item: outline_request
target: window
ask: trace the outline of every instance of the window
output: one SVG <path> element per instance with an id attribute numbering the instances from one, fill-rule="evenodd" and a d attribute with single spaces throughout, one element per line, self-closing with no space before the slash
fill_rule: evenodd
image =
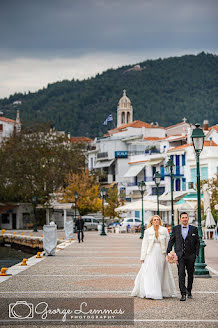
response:
<path id="1" fill-rule="evenodd" d="M 3 213 L 2 216 L 2 224 L 9 224 L 10 222 L 9 218 L 9 214 L 5 213 Z"/>
<path id="2" fill-rule="evenodd" d="M 140 211 L 135 211 L 135 218 L 140 218 Z"/>
<path id="3" fill-rule="evenodd" d="M 94 219 L 93 220 L 94 223 L 99 223 L 98 220 Z"/>
<path id="4" fill-rule="evenodd" d="M 91 158 L 90 164 L 90 168 L 92 171 L 93 167 L 93 158 Z"/>
<path id="5" fill-rule="evenodd" d="M 180 191 L 180 179 L 176 179 L 176 183 L 175 181 L 176 185 L 176 191 Z"/>
<path id="6" fill-rule="evenodd" d="M 89 218 L 85 218 L 85 222 L 90 222 L 91 224 L 91 219 Z"/>
<path id="7" fill-rule="evenodd" d="M 22 213 L 23 219 L 23 223 L 25 227 L 27 225 L 25 224 L 31 223 L 32 223 L 32 222 L 31 218 L 30 213 L 26 212 L 28 213 Z"/>
<path id="8" fill-rule="evenodd" d="M 141 222 L 141 220 L 137 219 L 135 219 L 135 222 Z"/>
<path id="9" fill-rule="evenodd" d="M 185 166 L 186 164 L 186 157 L 184 153 L 182 156 L 182 166 Z"/>
<path id="10" fill-rule="evenodd" d="M 4 131 L 3 130 L 3 124 L 0 124 L 0 132 Z"/>
<path id="11" fill-rule="evenodd" d="M 164 173 L 165 175 L 164 171 L 164 167 L 163 164 L 160 168 L 161 180 L 164 180 Z"/>
<path id="12" fill-rule="evenodd" d="M 201 167 L 200 170 L 200 179 L 203 180 L 207 180 L 208 178 L 208 167 Z M 196 172 L 196 168 L 191 168 L 191 181 L 195 184 L 197 181 Z"/>
<path id="13" fill-rule="evenodd" d="M 125 221 L 127 222 L 133 222 L 133 219 L 129 219 L 127 220 Z"/>
<path id="14" fill-rule="evenodd" d="M 207 180 L 208 178 L 208 167 L 202 167 L 200 170 L 200 179 L 203 180 Z"/>
<path id="15" fill-rule="evenodd" d="M 186 191 L 186 178 L 182 178 L 182 191 Z"/>
<path id="16" fill-rule="evenodd" d="M 159 187 L 159 196 L 162 195 L 165 191 L 165 187 Z M 152 195 L 157 195 L 157 187 L 153 187 L 152 190 Z"/>
<path id="17" fill-rule="evenodd" d="M 156 167 L 154 166 L 152 166 L 152 175 L 153 179 L 156 172 Z"/>
<path id="18" fill-rule="evenodd" d="M 191 183 L 192 181 L 194 185 L 195 184 L 197 180 L 196 179 L 196 168 L 191 168 Z"/>

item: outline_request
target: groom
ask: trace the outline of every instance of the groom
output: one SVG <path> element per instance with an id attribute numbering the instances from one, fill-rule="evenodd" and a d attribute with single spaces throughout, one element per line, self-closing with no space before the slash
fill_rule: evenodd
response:
<path id="1" fill-rule="evenodd" d="M 186 301 L 186 292 L 188 292 L 188 298 L 193 298 L 191 293 L 193 281 L 194 269 L 194 264 L 199 252 L 200 244 L 199 236 L 197 227 L 191 226 L 193 225 L 188 225 L 189 218 L 187 212 L 180 213 L 180 224 L 176 226 L 172 229 L 172 234 L 171 234 L 167 249 L 167 255 L 172 249 L 174 244 L 175 251 L 178 258 L 178 266 L 179 286 L 181 294 L 181 298 L 180 301 Z M 185 270 L 187 270 L 188 278 L 188 284 L 186 290 L 185 281 L 185 277 L 186 275 Z"/>

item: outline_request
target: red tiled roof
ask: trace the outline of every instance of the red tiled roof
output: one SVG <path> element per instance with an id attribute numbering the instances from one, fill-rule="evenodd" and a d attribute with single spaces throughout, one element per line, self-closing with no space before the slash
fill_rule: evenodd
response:
<path id="1" fill-rule="evenodd" d="M 207 141 L 204 141 L 204 146 L 209 146 L 207 147 L 212 146 L 218 146 L 214 141 L 209 141 L 211 140 Z"/>
<path id="2" fill-rule="evenodd" d="M 149 160 L 143 160 L 139 161 L 130 162 L 127 164 L 131 164 L 142 163 L 147 162 Z"/>
<path id="3" fill-rule="evenodd" d="M 11 123 L 16 123 L 16 121 L 5 117 L 1 117 L 0 115 L 0 121 Z"/>
<path id="4" fill-rule="evenodd" d="M 143 139 L 149 141 L 162 140 L 167 138 L 165 137 L 161 137 L 163 138 L 157 137 L 147 137 Z"/>
<path id="5" fill-rule="evenodd" d="M 209 127 L 209 131 L 213 129 L 218 132 L 218 125 L 213 125 L 215 126 Z"/>
<path id="6" fill-rule="evenodd" d="M 174 125 L 172 125 L 170 126 L 165 128 L 166 130 L 177 126 L 179 125 L 188 124 L 185 122 L 180 122 L 182 123 L 178 123 Z"/>
<path id="7" fill-rule="evenodd" d="M 176 150 L 180 150 L 181 149 L 186 148 L 192 145 L 190 142 L 189 144 L 181 145 L 168 150 L 168 152 Z"/>
<path id="8" fill-rule="evenodd" d="M 170 140 L 168 141 L 173 141 L 183 139 L 187 139 L 187 135 L 182 136 L 180 135 L 181 136 L 176 136 L 175 134 L 175 138 L 171 139 L 169 138 L 174 137 L 174 135 L 171 136 L 169 136 L 166 138 Z"/>
<path id="9" fill-rule="evenodd" d="M 123 131 L 121 130 L 128 128 L 126 127 L 140 128 L 144 127 L 149 128 L 159 128 L 166 129 L 164 128 L 159 126 L 153 125 L 150 124 L 142 121 L 137 120 L 135 121 L 134 121 L 130 123 L 126 124 L 114 129 L 109 130 L 108 133 L 108 134 L 112 134 L 116 132 L 117 131 Z"/>
<path id="10" fill-rule="evenodd" d="M 190 144 L 181 145 L 168 150 L 168 152 L 176 150 L 178 150 L 189 147 L 190 146 L 192 146 L 192 143 L 188 143 Z M 214 141 L 204 141 L 204 147 L 217 146 L 218 146 Z"/>
<path id="11" fill-rule="evenodd" d="M 88 143 L 92 141 L 90 138 L 86 137 L 72 137 L 71 140 L 72 143 Z"/>

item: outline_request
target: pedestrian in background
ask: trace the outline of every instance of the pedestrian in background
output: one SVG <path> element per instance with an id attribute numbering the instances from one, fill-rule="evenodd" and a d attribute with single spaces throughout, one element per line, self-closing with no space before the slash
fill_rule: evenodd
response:
<path id="1" fill-rule="evenodd" d="M 83 232 L 84 226 L 84 222 L 82 218 L 80 217 L 82 216 L 78 216 L 78 220 L 76 222 L 77 233 L 78 239 L 79 244 L 80 242 L 80 233 L 81 235 L 81 239 L 83 243 L 84 240 L 84 230 Z"/>

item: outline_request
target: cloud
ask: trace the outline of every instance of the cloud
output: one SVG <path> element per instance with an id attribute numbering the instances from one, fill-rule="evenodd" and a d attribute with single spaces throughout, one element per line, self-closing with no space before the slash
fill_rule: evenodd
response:
<path id="1" fill-rule="evenodd" d="M 23 55 L 33 56 L 50 55 L 55 52 L 68 56 L 77 56 L 81 54 L 94 53 L 100 51 L 132 51 L 134 46 L 135 50 L 162 47 L 184 47 L 188 48 L 195 47 L 212 47 L 217 44 L 218 14 L 218 2 L 214 0 L 186 0 L 182 1 L 168 0 L 109 0 L 36 0 L 9 0 L 3 4 L 0 14 L 0 26 L 1 48 L 13 50 L 14 56 Z"/>
<path id="2" fill-rule="evenodd" d="M 0 20 L 0 76 L 1 90 L 0 97 L 6 96 L 17 91 L 34 91 L 58 80 L 76 78 L 80 79 L 90 77 L 111 67 L 115 68 L 125 64 L 131 64 L 148 59 L 186 54 L 187 53 L 198 53 L 202 51 L 217 53 L 218 35 L 218 0 L 185 0 L 181 1 L 171 0 L 46 0 L 8 0 L 1 1 Z"/>

